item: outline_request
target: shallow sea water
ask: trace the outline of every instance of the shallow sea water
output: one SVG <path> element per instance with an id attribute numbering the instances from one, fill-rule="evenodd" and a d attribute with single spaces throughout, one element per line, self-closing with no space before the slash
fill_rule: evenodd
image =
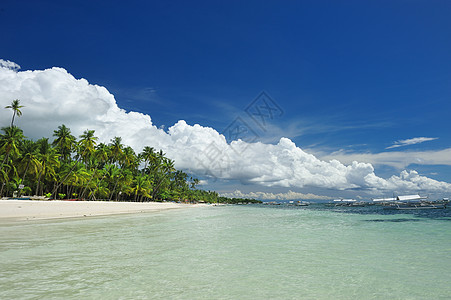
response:
<path id="1" fill-rule="evenodd" d="M 75 219 L 6 223 L 0 224 L 0 299 L 451 299 L 451 209 L 415 212 L 384 211 L 380 208 L 329 208 L 319 205 L 313 205 L 306 208 L 269 206 L 233 206 L 205 207 L 128 215 Z"/>

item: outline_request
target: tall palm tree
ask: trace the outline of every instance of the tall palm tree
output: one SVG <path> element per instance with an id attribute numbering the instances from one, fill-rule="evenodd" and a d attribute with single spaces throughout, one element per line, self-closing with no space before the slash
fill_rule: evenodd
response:
<path id="1" fill-rule="evenodd" d="M 190 187 L 191 189 L 195 189 L 195 186 L 199 184 L 200 182 L 201 181 L 197 178 L 190 177 L 191 182 L 190 183 Z"/>
<path id="2" fill-rule="evenodd" d="M 139 194 L 141 201 L 143 197 L 150 197 L 150 193 L 149 195 L 151 183 L 149 178 L 147 175 L 143 175 L 139 174 L 141 175 L 136 176 L 132 186 L 131 188 L 131 192 L 133 192 L 134 196 L 134 201 L 138 201 L 138 196 Z"/>
<path id="3" fill-rule="evenodd" d="M 96 140 L 97 142 L 98 138 L 94 136 L 95 130 L 85 130 L 83 134 L 80 136 L 80 140 L 78 144 L 79 153 L 83 149 L 82 153 L 77 154 L 78 158 L 77 158 L 76 162 L 79 162 L 82 158 L 86 165 L 90 157 L 91 157 L 95 150 Z M 56 196 L 56 192 L 63 183 L 64 183 L 74 170 L 77 164 L 73 164 L 70 170 L 64 178 L 57 184 L 52 192 L 53 195 Z"/>
<path id="4" fill-rule="evenodd" d="M 79 162 L 73 162 L 71 163 L 76 165 L 75 169 L 71 172 L 69 177 L 67 178 L 65 182 L 67 191 L 66 193 L 68 198 L 72 197 L 73 192 L 77 189 L 81 189 L 88 180 L 90 176 L 90 172 L 86 169 L 85 165 Z"/>
<path id="5" fill-rule="evenodd" d="M 122 176 L 122 169 L 120 169 L 117 167 L 113 165 L 112 164 L 110 168 L 108 168 L 108 172 L 107 174 L 109 181 L 114 182 L 114 186 L 110 194 L 109 200 L 111 201 L 113 197 L 117 187 L 119 181 L 121 180 Z"/>
<path id="6" fill-rule="evenodd" d="M 105 144 L 103 143 L 99 143 L 96 147 L 96 152 L 95 150 L 94 155 L 98 163 L 103 166 L 105 164 L 109 161 L 110 157 L 110 151 L 109 147 Z"/>
<path id="7" fill-rule="evenodd" d="M 164 154 L 161 150 L 157 155 L 157 160 L 158 162 L 151 174 L 153 177 L 152 195 L 152 199 L 156 199 L 164 186 L 168 185 L 171 173 L 175 171 L 174 162 L 168 158 L 166 158 Z"/>
<path id="8" fill-rule="evenodd" d="M 38 159 L 38 144 L 30 140 L 24 140 L 22 144 L 20 149 L 21 153 L 21 158 L 20 162 L 21 170 L 23 170 L 22 182 L 24 183 L 26 175 L 30 172 L 32 174 L 37 174 L 40 166 Z"/>
<path id="9" fill-rule="evenodd" d="M 189 191 L 189 185 L 187 179 L 188 179 L 188 175 L 184 172 L 180 170 L 176 170 L 175 172 L 172 172 L 172 176 L 170 186 L 170 190 L 177 193 L 180 199 L 181 198 L 186 199 L 188 195 Z"/>
<path id="10" fill-rule="evenodd" d="M 156 159 L 156 154 L 153 147 L 147 146 L 145 146 L 142 151 L 140 155 L 145 164 L 144 165 L 144 170 L 146 169 L 148 164 L 152 162 Z"/>
<path id="11" fill-rule="evenodd" d="M 81 199 L 85 199 L 84 198 L 89 187 L 93 185 L 96 186 L 95 183 L 92 183 L 95 177 L 101 173 L 100 171 L 102 170 L 109 159 L 109 148 L 106 144 L 102 143 L 99 143 L 95 148 L 94 154 L 92 156 L 90 162 L 91 177 L 90 178 L 86 184 L 80 196 Z M 96 189 L 97 191 L 97 186 Z"/>
<path id="12" fill-rule="evenodd" d="M 45 181 L 56 182 L 56 169 L 60 166 L 59 155 L 54 148 L 52 148 L 48 141 L 48 138 L 43 138 L 37 141 L 39 145 L 39 152 L 38 159 L 40 163 L 40 167 L 37 180 L 36 195 L 39 195 L 39 190 L 41 190 L 41 195 L 43 192 L 44 184 L 41 185 L 41 180 Z"/>
<path id="13" fill-rule="evenodd" d="M 112 162 L 117 164 L 118 166 L 121 163 L 123 154 L 123 149 L 124 147 L 122 143 L 122 138 L 120 137 L 114 137 L 109 145 Z"/>
<path id="14" fill-rule="evenodd" d="M 118 183 L 116 191 L 117 191 L 115 200 L 120 200 L 121 195 L 126 194 L 130 196 L 132 192 L 131 188 L 135 177 L 132 173 L 130 169 L 121 169 L 121 178 L 122 179 L 117 182 Z"/>
<path id="15" fill-rule="evenodd" d="M 89 157 L 93 155 L 98 137 L 94 137 L 95 130 L 85 130 L 81 136 L 80 134 L 80 140 L 78 144 L 83 151 L 79 156 L 83 159 L 83 162 L 87 163 Z"/>
<path id="16" fill-rule="evenodd" d="M 52 145 L 56 147 L 63 160 L 63 161 L 68 162 L 70 159 L 71 153 L 74 148 L 76 142 L 76 138 L 72 135 L 70 129 L 63 124 L 60 126 L 58 126 L 58 130 L 54 130 L 53 136 L 57 138 L 53 141 Z"/>
<path id="17" fill-rule="evenodd" d="M 122 172 L 129 161 L 130 157 L 130 150 L 125 150 L 122 141 L 122 137 L 114 137 L 109 145 L 110 161 L 119 169 L 119 175 L 114 177 L 114 186 L 109 199 L 111 200 L 115 192 L 118 183 L 122 175 Z"/>
<path id="18" fill-rule="evenodd" d="M 128 146 L 123 149 L 122 165 L 121 168 L 128 168 L 133 172 L 137 171 L 139 164 L 139 160 L 134 151 L 131 147 Z"/>
<path id="19" fill-rule="evenodd" d="M 4 196 L 3 195 L 3 190 L 5 186 L 9 180 L 9 174 L 10 166 L 8 165 L 4 168 L 0 169 L 0 183 L 1 187 L 0 188 L 0 197 Z M 2 158 L 1 154 L 0 157 L 1 158 Z"/>
<path id="20" fill-rule="evenodd" d="M 18 156 L 20 152 L 19 153 L 19 148 L 20 144 L 24 138 L 23 131 L 19 128 L 15 126 L 11 127 L 3 127 L 2 129 L 4 133 L 0 135 L 0 153 L 5 155 L 4 159 L 0 167 L 0 172 L 3 168 L 3 167 L 8 160 L 10 156 Z"/>
<path id="21" fill-rule="evenodd" d="M 16 99 L 12 101 L 11 105 L 6 106 L 5 108 L 11 108 L 13 111 L 13 115 L 11 123 L 11 127 L 13 127 L 14 119 L 16 115 L 19 117 L 22 115 L 20 108 L 25 107 L 20 105 L 20 100 L 18 99 Z"/>

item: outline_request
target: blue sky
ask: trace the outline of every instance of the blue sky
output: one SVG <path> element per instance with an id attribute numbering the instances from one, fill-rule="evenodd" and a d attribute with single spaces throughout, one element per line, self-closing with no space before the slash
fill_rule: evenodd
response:
<path id="1" fill-rule="evenodd" d="M 374 163 L 374 155 L 393 152 L 412 153 L 422 152 L 427 157 L 439 151 L 451 148 L 450 120 L 451 106 L 451 2 L 447 1 L 394 1 L 94 1 L 3 1 L 0 5 L 0 27 L 2 31 L 0 58 L 18 63 L 22 70 L 41 70 L 57 66 L 65 69 L 76 78 L 86 78 L 90 83 L 105 87 L 115 96 L 118 106 L 128 111 L 135 111 L 150 115 L 154 126 L 167 128 L 184 119 L 190 125 L 199 124 L 222 132 L 239 116 L 256 132 L 261 142 L 275 144 L 282 137 L 287 137 L 299 147 L 321 159 L 330 159 L 337 155 L 343 163 L 355 155 L 368 155 L 365 162 L 372 163 L 378 176 L 387 178 L 406 169 L 439 181 L 451 182 L 451 166 L 446 162 L 434 160 L 401 166 L 384 162 Z M 284 111 L 270 120 L 265 128 L 257 126 L 244 110 L 263 90 Z M 230 180 L 222 181 L 207 186 L 226 192 L 231 190 L 283 192 L 297 187 L 261 187 Z M 354 191 L 325 191 L 311 186 L 297 191 L 333 195 L 355 195 Z M 389 148 L 396 143 L 399 147 Z"/>

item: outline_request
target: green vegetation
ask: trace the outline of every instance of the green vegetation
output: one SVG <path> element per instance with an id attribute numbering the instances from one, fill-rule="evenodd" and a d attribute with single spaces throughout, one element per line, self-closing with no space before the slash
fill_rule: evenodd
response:
<path id="1" fill-rule="evenodd" d="M 220 203 L 255 203 L 260 201 L 249 199 L 232 199 L 219 196 L 216 192 L 196 189 L 199 180 L 189 176 L 185 172 L 175 169 L 173 160 L 166 157 L 162 150 L 158 151 L 151 147 L 145 147 L 141 153 L 136 154 L 132 148 L 122 144 L 122 137 L 114 137 L 109 144 L 99 143 L 94 130 L 86 130 L 78 139 L 72 135 L 70 129 L 63 124 L 53 131 L 54 140 L 50 143 L 48 138 L 42 138 L 36 141 L 29 140 L 24 135 L 22 130 L 14 125 L 14 117 L 22 114 L 19 100 L 14 100 L 12 105 L 5 107 L 13 109 L 13 117 L 10 127 L 3 127 L 0 136 L 0 197 L 18 195 L 33 195 L 51 197 L 55 199 L 72 199 L 122 201 L 170 201 Z"/>

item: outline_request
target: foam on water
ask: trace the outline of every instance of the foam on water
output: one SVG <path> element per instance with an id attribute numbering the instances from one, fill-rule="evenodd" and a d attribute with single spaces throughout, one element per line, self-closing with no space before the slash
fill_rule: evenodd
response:
<path id="1" fill-rule="evenodd" d="M 434 217 L 434 211 L 427 216 L 410 213 L 383 213 L 373 210 L 289 209 L 268 207 L 224 206 L 169 211 L 134 215 L 52 221 L 12 223 L 0 225 L 0 299 L 32 299 L 36 298 L 93 299 L 100 298 L 123 299 L 385 299 L 446 299 L 451 297 L 450 279 L 451 271 L 451 222 L 447 216 Z"/>

